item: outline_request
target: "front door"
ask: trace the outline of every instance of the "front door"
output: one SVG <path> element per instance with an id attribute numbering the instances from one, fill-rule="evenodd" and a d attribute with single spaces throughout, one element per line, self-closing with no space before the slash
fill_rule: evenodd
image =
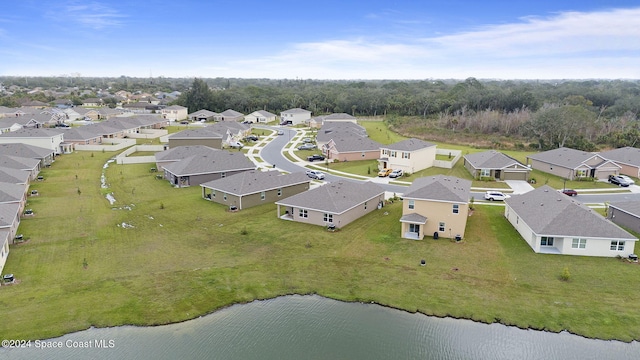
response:
<path id="1" fill-rule="evenodd" d="M 419 236 L 420 230 L 420 225 L 418 224 L 409 224 L 409 232 L 414 233 Z"/>
<path id="2" fill-rule="evenodd" d="M 501 170 L 495 170 L 495 179 L 501 179 Z"/>

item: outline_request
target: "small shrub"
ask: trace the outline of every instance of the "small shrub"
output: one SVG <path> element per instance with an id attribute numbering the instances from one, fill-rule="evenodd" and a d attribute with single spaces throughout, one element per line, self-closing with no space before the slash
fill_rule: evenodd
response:
<path id="1" fill-rule="evenodd" d="M 165 207 L 163 202 L 161 202 L 159 207 L 160 209 L 164 209 Z"/>
<path id="2" fill-rule="evenodd" d="M 248 231 L 245 226 L 240 232 L 241 235 L 247 235 L 248 233 Z"/>
<path id="3" fill-rule="evenodd" d="M 570 272 L 568 267 L 564 267 L 564 268 L 560 276 L 560 279 L 563 281 L 569 281 L 571 276 Z"/>

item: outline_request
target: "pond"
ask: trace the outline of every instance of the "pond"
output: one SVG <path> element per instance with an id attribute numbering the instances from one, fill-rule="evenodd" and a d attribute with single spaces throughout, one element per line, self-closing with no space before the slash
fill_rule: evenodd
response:
<path id="1" fill-rule="evenodd" d="M 203 317 L 181 323 L 155 327 L 122 327 L 87 330 L 31 344 L 31 348 L 0 350 L 0 357 L 14 359 L 74 359 L 78 358 L 109 359 L 121 358 L 134 359 L 403 359 L 626 359 L 637 358 L 640 351 L 640 342 L 627 343 L 588 339 L 566 333 L 551 333 L 520 329 L 497 324 L 483 324 L 465 320 L 432 317 L 409 313 L 372 304 L 346 303 L 317 296 L 299 296 L 293 295 L 229 307 Z M 47 348 L 56 345 L 60 348 Z"/>

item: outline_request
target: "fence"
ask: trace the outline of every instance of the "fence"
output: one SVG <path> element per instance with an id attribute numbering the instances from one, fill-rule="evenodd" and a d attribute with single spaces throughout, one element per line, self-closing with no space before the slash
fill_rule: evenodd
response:
<path id="1" fill-rule="evenodd" d="M 436 149 L 436 155 L 443 155 L 452 157 L 450 160 L 435 160 L 434 165 L 435 167 L 451 169 L 457 162 L 461 157 L 462 151 L 458 150 L 446 149 Z"/>
<path id="2" fill-rule="evenodd" d="M 156 162 L 155 156 L 128 156 L 134 153 L 140 151 L 150 151 L 157 152 L 165 150 L 163 145 L 137 145 L 128 149 L 121 153 L 116 156 L 116 163 L 121 165 L 124 164 L 154 163 Z"/>

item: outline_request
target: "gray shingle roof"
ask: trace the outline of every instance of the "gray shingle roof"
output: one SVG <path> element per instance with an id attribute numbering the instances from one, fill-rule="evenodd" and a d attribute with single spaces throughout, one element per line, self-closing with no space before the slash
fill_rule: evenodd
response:
<path id="1" fill-rule="evenodd" d="M 225 117 L 241 117 L 245 115 L 241 113 L 232 109 L 228 109 L 219 114 Z"/>
<path id="2" fill-rule="evenodd" d="M 338 181 L 327 184 L 314 189 L 303 192 L 282 200 L 275 203 L 279 205 L 310 209 L 335 214 L 340 214 L 369 200 L 384 194 L 384 189 L 378 185 L 371 182 Z M 369 206 L 377 206 L 377 203 L 373 204 L 369 204 Z"/>
<path id="3" fill-rule="evenodd" d="M 253 171 L 246 171 L 224 178 L 211 181 L 201 184 L 202 187 L 208 188 L 239 196 L 243 196 L 256 193 L 299 184 L 312 181 L 304 172 L 299 172 L 288 174 L 282 174 L 277 171 L 261 171 L 255 170 Z"/>
<path id="4" fill-rule="evenodd" d="M 292 114 L 299 113 L 310 113 L 312 112 L 304 109 L 298 108 L 294 108 L 292 109 L 287 110 L 280 112 L 283 113 L 294 113 Z"/>
<path id="5" fill-rule="evenodd" d="M 8 228 L 12 226 L 18 217 L 18 213 L 20 205 L 16 203 L 9 203 L 7 204 L 0 204 L 0 228 Z"/>
<path id="6" fill-rule="evenodd" d="M 366 137 L 353 136 L 351 137 L 341 136 L 339 137 L 333 138 L 336 150 L 340 152 L 349 152 L 372 151 L 379 151 L 381 144 Z"/>
<path id="7" fill-rule="evenodd" d="M 204 128 L 191 129 L 183 130 L 170 135 L 169 134 L 169 139 L 222 139 L 226 131 L 217 130 L 211 127 L 202 127 Z"/>
<path id="8" fill-rule="evenodd" d="M 425 141 L 418 139 L 412 138 L 408 139 L 392 144 L 383 146 L 383 148 L 399 151 L 413 151 L 434 146 L 436 146 L 436 144 Z"/>
<path id="9" fill-rule="evenodd" d="M 223 150 L 216 149 L 202 145 L 191 145 L 187 146 L 180 146 L 166 150 L 161 152 L 157 152 L 155 155 L 157 161 L 166 161 L 179 160 L 196 155 L 203 154 L 203 155 L 210 154 Z"/>
<path id="10" fill-rule="evenodd" d="M 234 171 L 255 169 L 255 165 L 241 152 L 231 152 L 224 150 L 217 150 L 203 146 L 195 151 L 196 152 L 177 161 L 164 166 L 165 170 L 177 176 L 184 176 Z M 195 148 L 190 146 L 178 147 L 165 151 L 168 152 L 182 148 Z M 158 160 L 158 155 L 162 156 L 162 152 L 155 155 Z M 210 150 L 201 149 L 205 148 Z"/>
<path id="11" fill-rule="evenodd" d="M 361 126 L 357 124 L 350 122 L 327 122 L 329 123 L 324 123 L 317 133 L 316 137 L 318 142 L 327 142 L 332 139 L 344 138 L 351 139 L 358 137 L 368 137 L 366 130 Z"/>
<path id="12" fill-rule="evenodd" d="M 636 166 L 640 167 L 640 149 L 632 147 L 624 147 L 608 151 L 602 152 L 601 151 L 600 155 L 605 158 L 619 163 Z"/>
<path id="13" fill-rule="evenodd" d="M 209 110 L 203 109 L 202 109 L 195 112 L 188 114 L 189 117 L 212 117 L 219 114 Z"/>
<path id="14" fill-rule="evenodd" d="M 50 149 L 35 146 L 26 144 L 18 143 L 8 143 L 4 144 L 0 144 L 0 154 L 7 155 L 11 155 L 21 157 L 39 159 L 43 159 L 53 155 L 54 151 Z"/>
<path id="15" fill-rule="evenodd" d="M 3 182 L 17 184 L 25 184 L 28 182 L 30 175 L 28 171 L 21 170 L 4 167 L 0 167 L 0 182 Z"/>
<path id="16" fill-rule="evenodd" d="M 528 158 L 539 161 L 572 169 L 574 169 L 578 167 L 588 160 L 597 155 L 597 154 L 564 147 L 551 150 L 528 156 Z"/>
<path id="17" fill-rule="evenodd" d="M 32 171 L 37 167 L 40 162 L 38 159 L 14 156 L 10 155 L 6 155 L 0 154 L 0 167 L 4 167 L 22 170 Z"/>
<path id="18" fill-rule="evenodd" d="M 24 128 L 13 132 L 9 132 L 1 134 L 0 136 L 4 138 L 9 138 L 13 137 L 18 138 L 49 138 L 57 136 L 65 131 L 64 130 L 41 128 Z"/>
<path id="19" fill-rule="evenodd" d="M 622 211 L 630 214 L 636 217 L 640 218 L 640 201 L 624 201 L 620 202 L 614 202 L 609 204 L 610 207 L 614 207 Z"/>
<path id="20" fill-rule="evenodd" d="M 26 189 L 26 184 L 20 184 L 8 183 L 0 182 L 0 203 L 20 202 L 24 197 Z"/>
<path id="21" fill-rule="evenodd" d="M 467 162 L 476 169 L 501 169 L 512 166 L 515 164 L 522 166 L 524 168 L 525 166 L 516 160 L 508 156 L 501 152 L 492 150 L 482 152 L 469 154 L 464 156 Z"/>
<path id="22" fill-rule="evenodd" d="M 426 223 L 428 219 L 424 216 L 416 213 L 411 213 L 409 214 L 404 215 L 400 218 L 400 222 L 416 223 L 420 224 L 424 224 Z"/>
<path id="23" fill-rule="evenodd" d="M 403 198 L 408 199 L 431 200 L 436 201 L 455 202 L 468 203 L 470 196 L 471 181 L 450 176 L 438 175 L 433 176 L 421 177 L 415 180 L 409 188 L 403 193 Z"/>
<path id="24" fill-rule="evenodd" d="M 608 239 L 635 239 L 635 237 L 583 204 L 545 185 L 539 188 L 520 195 L 514 195 L 505 201 L 517 214 L 536 234 L 541 235 L 572 237 L 596 237 Z"/>

